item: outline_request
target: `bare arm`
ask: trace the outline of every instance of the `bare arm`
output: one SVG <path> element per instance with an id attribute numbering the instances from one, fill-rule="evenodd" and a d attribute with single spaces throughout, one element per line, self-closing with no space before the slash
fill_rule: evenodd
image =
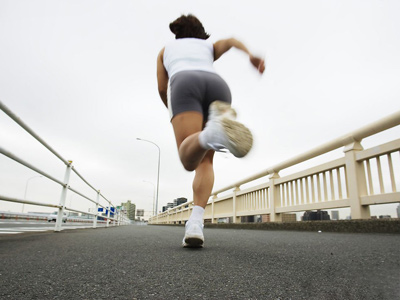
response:
<path id="1" fill-rule="evenodd" d="M 250 61 L 254 67 L 256 67 L 261 74 L 264 72 L 265 68 L 265 64 L 264 60 L 258 57 L 253 56 L 244 44 L 234 38 L 230 38 L 228 39 L 220 40 L 215 43 L 214 46 L 214 60 L 218 59 L 225 53 L 233 47 L 246 53 L 249 57 Z"/>
<path id="2" fill-rule="evenodd" d="M 168 107 L 167 100 L 167 96 L 168 82 L 169 80 L 167 72 L 163 64 L 163 61 L 164 47 L 160 52 L 157 58 L 157 75 L 158 89 L 160 97 L 166 107 Z"/>

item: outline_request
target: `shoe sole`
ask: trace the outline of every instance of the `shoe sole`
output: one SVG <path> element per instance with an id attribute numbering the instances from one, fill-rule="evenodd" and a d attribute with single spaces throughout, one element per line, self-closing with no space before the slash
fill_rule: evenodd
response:
<path id="1" fill-rule="evenodd" d="M 222 114 L 228 115 L 233 119 L 235 119 L 237 116 L 235 109 L 233 109 L 229 103 L 217 100 L 213 102 L 212 102 L 211 106 L 213 110 L 214 110 L 218 111 L 219 115 L 224 115 Z"/>
<path id="2" fill-rule="evenodd" d="M 253 142 L 253 138 L 251 133 L 249 129 L 242 124 L 236 121 L 228 119 L 222 119 L 222 125 L 227 136 L 230 142 L 228 149 L 234 156 L 240 158 L 246 156 L 251 149 Z"/>
<path id="3" fill-rule="evenodd" d="M 240 158 L 246 156 L 251 149 L 253 144 L 253 139 L 251 131 L 245 126 L 241 123 L 234 120 L 230 117 L 232 116 L 236 117 L 236 112 L 228 103 L 220 101 L 214 101 L 211 105 L 213 106 L 212 109 L 217 110 L 222 116 L 221 123 L 231 145 L 227 145 L 228 150 L 236 157 Z"/>
<path id="4" fill-rule="evenodd" d="M 183 247 L 186 248 L 202 248 L 204 243 L 204 240 L 200 238 L 196 237 L 189 237 L 184 239 Z"/>

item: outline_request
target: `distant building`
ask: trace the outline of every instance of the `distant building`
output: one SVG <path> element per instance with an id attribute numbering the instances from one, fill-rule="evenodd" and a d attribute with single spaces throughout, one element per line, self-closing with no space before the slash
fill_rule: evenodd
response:
<path id="1" fill-rule="evenodd" d="M 242 216 L 241 219 L 241 223 L 254 223 L 255 221 L 255 216 Z"/>
<path id="2" fill-rule="evenodd" d="M 162 212 L 163 212 L 169 209 L 180 205 L 187 202 L 187 198 L 181 197 L 179 198 L 177 198 L 172 201 L 174 202 L 170 202 L 166 204 L 168 205 L 162 207 Z"/>
<path id="3" fill-rule="evenodd" d="M 219 218 L 218 220 L 217 218 L 217 223 L 230 223 L 230 219 L 228 218 Z"/>
<path id="4" fill-rule="evenodd" d="M 264 214 L 266 215 L 261 215 L 261 222 L 270 222 L 270 214 Z"/>
<path id="5" fill-rule="evenodd" d="M 260 222 L 262 223 L 271 222 L 271 218 L 270 214 L 263 214 L 265 215 L 245 216 L 240 217 L 240 222 L 245 223 L 256 223 Z M 282 214 L 282 222 L 296 222 L 297 220 L 297 215 L 295 214 Z M 231 221 L 230 219 L 227 223 L 229 223 L 233 222 L 233 217 Z"/>
<path id="6" fill-rule="evenodd" d="M 302 221 L 306 221 L 323 220 L 330 220 L 330 217 L 327 211 L 317 210 L 319 211 L 305 211 L 303 216 L 302 217 Z"/>
<path id="7" fill-rule="evenodd" d="M 182 204 L 187 202 L 187 198 L 181 197 L 176 199 L 177 203 L 177 207 L 178 206 Z"/>
<path id="8" fill-rule="evenodd" d="M 379 219 L 391 219 L 391 216 L 389 215 L 381 215 L 380 214 Z"/>
<path id="9" fill-rule="evenodd" d="M 180 205 L 188 201 L 187 200 L 187 199 L 183 197 L 178 198 L 174 199 L 173 203 L 173 207 L 179 206 Z"/>
<path id="10" fill-rule="evenodd" d="M 121 205 L 126 212 L 127 216 L 130 220 L 135 220 L 136 205 L 132 203 L 131 204 L 131 200 L 126 201 L 128 202 L 122 203 L 121 204 Z"/>
<path id="11" fill-rule="evenodd" d="M 339 211 L 331 211 L 332 220 L 339 220 Z"/>
<path id="12" fill-rule="evenodd" d="M 282 222 L 296 222 L 297 220 L 297 215 L 295 214 L 282 214 Z"/>

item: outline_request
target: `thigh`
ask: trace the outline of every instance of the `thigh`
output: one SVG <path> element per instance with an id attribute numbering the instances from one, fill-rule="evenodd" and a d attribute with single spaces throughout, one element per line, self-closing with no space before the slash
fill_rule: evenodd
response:
<path id="1" fill-rule="evenodd" d="M 184 140 L 192 134 L 200 132 L 203 128 L 203 117 L 202 113 L 195 111 L 186 111 L 188 112 L 183 112 L 177 115 L 172 119 L 171 123 L 172 123 L 178 148 Z"/>

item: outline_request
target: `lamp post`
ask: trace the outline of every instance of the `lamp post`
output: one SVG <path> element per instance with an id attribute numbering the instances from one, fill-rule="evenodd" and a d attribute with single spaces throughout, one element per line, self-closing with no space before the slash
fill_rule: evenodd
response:
<path id="1" fill-rule="evenodd" d="M 156 214 L 155 207 L 155 191 L 156 189 L 154 184 L 148 181 L 143 180 L 143 182 L 151 184 L 153 187 L 153 216 L 157 215 Z"/>
<path id="2" fill-rule="evenodd" d="M 159 184 L 160 166 L 160 147 L 158 145 L 151 141 L 139 138 L 135 138 L 138 140 L 148 142 L 154 145 L 158 148 L 158 169 L 157 182 L 156 197 L 155 214 L 156 215 L 157 215 L 158 209 L 158 200 Z"/>
<path id="3" fill-rule="evenodd" d="M 28 184 L 30 180 L 36 178 L 40 178 L 44 176 L 34 176 L 32 177 L 28 179 L 27 179 L 25 191 L 24 196 L 24 200 L 26 200 L 28 185 Z M 24 207 L 25 203 L 23 203 L 22 208 L 22 214 L 24 211 Z"/>

